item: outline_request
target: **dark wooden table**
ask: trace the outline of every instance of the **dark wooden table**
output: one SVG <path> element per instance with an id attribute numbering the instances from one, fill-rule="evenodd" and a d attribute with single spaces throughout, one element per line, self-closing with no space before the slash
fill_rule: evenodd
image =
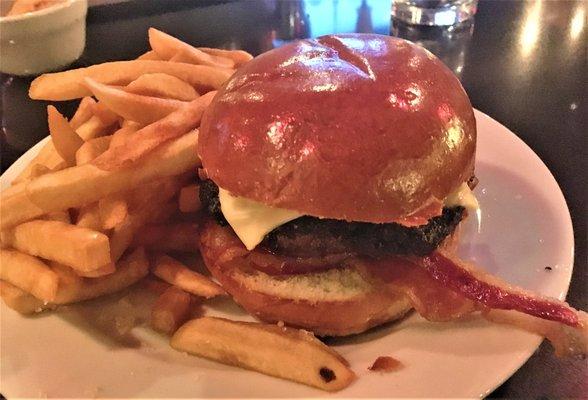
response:
<path id="1" fill-rule="evenodd" d="M 560 184 L 571 212 L 575 235 L 575 267 L 568 300 L 575 308 L 587 310 L 586 227 L 586 132 L 587 37 L 585 25 L 588 6 L 584 1 L 481 1 L 475 20 L 455 29 L 419 29 L 394 22 L 390 25 L 390 0 L 316 0 L 298 1 L 252 0 L 246 1 L 160 0 L 156 1 L 137 1 L 91 7 L 88 14 L 87 43 L 83 56 L 73 66 L 88 65 L 111 60 L 132 58 L 147 50 L 146 30 L 152 25 L 196 45 L 244 48 L 255 55 L 293 39 L 335 32 L 370 31 L 401 36 L 420 43 L 441 57 L 460 77 L 475 107 L 495 118 L 520 136 L 544 161 Z M 500 398 L 563 398 L 588 396 L 586 360 L 557 359 L 549 346 L 544 343 L 525 365 L 489 397 Z M 26 94 L 30 80 L 2 75 L 1 118 L 1 160 L 3 171 L 24 152 L 47 134 L 45 103 L 29 101 Z M 71 116 L 75 103 L 59 103 L 59 108 Z"/>

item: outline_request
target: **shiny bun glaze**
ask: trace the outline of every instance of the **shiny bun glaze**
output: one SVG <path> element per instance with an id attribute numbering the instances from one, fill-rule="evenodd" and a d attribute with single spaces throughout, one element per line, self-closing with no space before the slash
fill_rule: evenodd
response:
<path id="1" fill-rule="evenodd" d="M 259 56 L 237 71 L 218 93 L 205 115 L 200 131 L 199 152 L 209 177 L 220 186 L 234 194 L 277 207 L 295 210 L 307 215 L 346 220 L 385 223 L 413 213 L 434 198 L 442 199 L 473 174 L 476 137 L 475 119 L 469 99 L 458 80 L 446 66 L 428 51 L 409 42 L 392 37 L 368 34 L 326 35 L 314 40 L 297 41 Z"/>

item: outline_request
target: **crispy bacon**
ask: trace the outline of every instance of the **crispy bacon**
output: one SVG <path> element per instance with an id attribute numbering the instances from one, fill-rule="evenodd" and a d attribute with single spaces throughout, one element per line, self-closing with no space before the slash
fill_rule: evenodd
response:
<path id="1" fill-rule="evenodd" d="M 580 327 L 578 312 L 572 308 L 568 304 L 552 298 L 541 297 L 510 285 L 481 271 L 475 269 L 475 267 L 460 260 L 453 259 L 437 250 L 430 255 L 416 260 L 435 280 L 451 290 L 492 309 L 498 309 L 515 310 L 544 319 L 555 321 L 574 327 Z"/>
<path id="2" fill-rule="evenodd" d="M 561 357 L 578 356 L 583 356 L 588 354 L 588 314 L 582 311 L 578 311 L 578 316 L 580 320 L 580 327 L 573 327 L 553 321 L 543 319 L 512 310 L 503 310 L 491 309 L 482 313 L 482 316 L 491 322 L 515 326 L 529 332 L 537 334 L 549 340 L 553 346 L 557 355 Z"/>
<path id="3" fill-rule="evenodd" d="M 416 311 L 427 320 L 437 322 L 451 321 L 467 315 L 476 310 L 476 304 L 459 294 L 447 289 L 441 284 L 433 280 L 426 271 L 406 258 L 394 256 L 378 260 L 363 260 L 356 263 L 360 270 L 368 270 L 366 278 L 375 277 L 374 283 L 379 284 L 384 283 L 387 289 L 396 292 L 400 292 L 408 297 Z"/>
<path id="4" fill-rule="evenodd" d="M 438 251 L 427 257 L 409 259 L 398 257 L 391 257 L 381 260 L 363 260 L 357 263 L 373 277 L 394 292 L 399 291 L 409 297 L 415 310 L 426 319 L 435 322 L 453 320 L 463 317 L 475 311 L 481 311 L 483 317 L 490 321 L 515 326 L 547 338 L 553 345 L 559 356 L 588 355 L 588 314 L 575 310 L 565 303 L 555 299 L 541 297 L 510 285 L 496 278 L 477 270 L 472 266 Z"/>

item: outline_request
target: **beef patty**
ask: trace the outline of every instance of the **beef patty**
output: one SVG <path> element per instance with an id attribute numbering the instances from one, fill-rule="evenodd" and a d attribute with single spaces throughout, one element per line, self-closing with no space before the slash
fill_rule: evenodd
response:
<path id="1" fill-rule="evenodd" d="M 395 223 L 378 224 L 361 222 L 350 222 L 332 219 L 324 219 L 308 216 L 301 217 L 284 224 L 268 233 L 260 245 L 273 253 L 296 257 L 312 257 L 347 253 L 377 257 L 390 254 L 413 255 L 421 256 L 429 254 L 437 248 L 447 236 L 451 235 L 459 223 L 465 216 L 465 208 L 459 206 L 450 208 L 444 208 L 442 214 L 429 220 L 425 226 L 408 227 Z M 219 224 L 228 225 L 221 211 L 217 185 L 212 180 L 204 180 L 200 187 L 200 200 L 206 211 L 215 217 Z"/>

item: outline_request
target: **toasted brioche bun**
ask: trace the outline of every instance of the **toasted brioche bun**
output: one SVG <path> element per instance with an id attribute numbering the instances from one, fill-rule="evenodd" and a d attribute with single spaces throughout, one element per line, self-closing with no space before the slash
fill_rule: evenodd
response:
<path id="1" fill-rule="evenodd" d="M 401 317 L 411 309 L 410 302 L 404 295 L 392 293 L 381 288 L 371 279 L 366 279 L 364 274 L 351 267 L 337 268 L 315 273 L 281 276 L 274 276 L 249 268 L 243 256 L 247 253 L 230 228 L 220 226 L 213 222 L 208 222 L 201 231 L 200 248 L 205 264 L 213 276 L 233 298 L 251 314 L 266 322 L 275 322 L 282 321 L 288 325 L 308 329 L 318 335 L 341 336 L 362 332 L 370 328 Z"/>
<path id="2" fill-rule="evenodd" d="M 351 221 L 386 223 L 410 215 L 435 198 L 441 200 L 472 175 L 476 140 L 475 119 L 469 99 L 458 80 L 446 66 L 428 51 L 407 41 L 387 36 L 347 34 L 324 36 L 317 39 L 297 41 L 263 54 L 239 69 L 219 91 L 208 108 L 201 125 L 198 150 L 208 176 L 221 187 L 234 194 L 272 206 L 299 211 L 307 215 Z"/>

